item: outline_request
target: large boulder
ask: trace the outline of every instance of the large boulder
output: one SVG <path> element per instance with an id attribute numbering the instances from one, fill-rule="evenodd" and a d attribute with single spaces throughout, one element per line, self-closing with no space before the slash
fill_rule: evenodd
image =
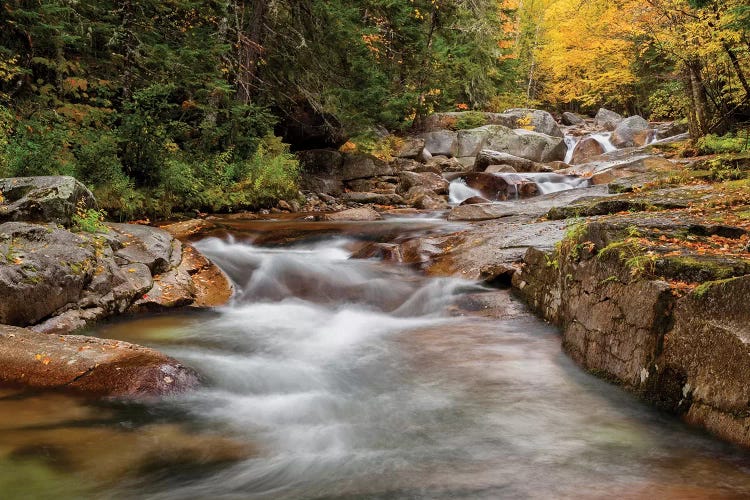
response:
<path id="1" fill-rule="evenodd" d="M 399 184 L 396 193 L 401 194 L 406 193 L 415 186 L 419 186 L 424 188 L 433 193 L 443 195 L 448 193 L 449 182 L 441 175 L 430 172 L 416 173 L 418 172 L 401 172 L 399 175 Z"/>
<path id="2" fill-rule="evenodd" d="M 393 166 L 374 156 L 368 154 L 354 153 L 346 153 L 344 159 L 342 169 L 341 179 L 345 181 L 388 175 L 393 174 Z"/>
<path id="3" fill-rule="evenodd" d="M 495 125 L 484 127 L 490 132 L 483 148 L 501 152 L 505 152 L 515 156 L 542 163 L 565 159 L 567 147 L 562 137 L 555 137 L 522 129 L 512 130 L 506 127 Z"/>
<path id="4" fill-rule="evenodd" d="M 574 113 L 570 112 L 564 112 L 562 115 L 561 120 L 564 125 L 573 126 L 581 125 L 585 124 L 585 120 L 580 116 Z"/>
<path id="5" fill-rule="evenodd" d="M 617 126 L 623 119 L 623 117 L 617 113 L 613 111 L 608 110 L 604 108 L 600 108 L 597 113 L 594 120 L 595 126 L 598 128 L 610 131 L 614 130 Z"/>
<path id="6" fill-rule="evenodd" d="M 13 221 L 55 223 L 66 226 L 70 226 L 74 215 L 78 209 L 93 209 L 97 207 L 96 201 L 91 192 L 82 184 L 72 177 L 64 176 L 41 176 L 37 177 L 4 178 L 0 180 L 0 222 Z"/>
<path id="7" fill-rule="evenodd" d="M 451 157 L 456 156 L 457 138 L 457 133 L 449 130 L 438 130 L 423 134 L 421 137 L 425 142 L 424 150 L 428 151 L 431 156 L 442 156 Z"/>
<path id="8" fill-rule="evenodd" d="M 501 114 L 511 118 L 507 121 L 511 124 L 505 125 L 511 128 L 524 128 L 528 127 L 533 131 L 555 137 L 563 137 L 563 134 L 553 116 L 546 111 L 536 109 L 522 108 L 515 108 L 507 110 Z"/>
<path id="9" fill-rule="evenodd" d="M 70 232 L 54 225 L 44 225 L 15 222 L 0 223 L 0 310 L 0 323 L 22 326 L 35 324 L 70 303 L 76 303 L 81 299 L 85 287 L 93 281 L 97 266 L 96 246 L 90 237 Z M 116 266 L 110 270 L 112 280 L 105 286 L 112 288 L 125 282 L 127 277 Z M 102 248 L 111 255 L 111 249 Z"/>
<path id="10" fill-rule="evenodd" d="M 483 148 L 490 134 L 489 130 L 485 128 L 478 128 L 472 129 L 458 131 L 455 152 L 457 157 L 461 158 L 468 157 L 475 157 Z"/>
<path id="11" fill-rule="evenodd" d="M 308 174 L 339 175 L 344 162 L 343 154 L 336 150 L 328 149 L 316 149 L 312 150 L 299 151 L 296 154 L 299 160 L 301 169 Z"/>
<path id="12" fill-rule="evenodd" d="M 398 158 L 418 160 L 423 158 L 423 152 L 425 147 L 425 143 L 424 139 L 413 137 L 407 137 L 401 145 L 395 155 Z"/>
<path id="13" fill-rule="evenodd" d="M 300 180 L 300 187 L 303 191 L 307 191 L 315 193 L 324 193 L 336 196 L 343 192 L 343 185 L 341 180 L 342 170 L 344 162 L 344 155 L 338 151 L 330 149 L 316 149 L 312 150 L 299 151 L 297 154 L 303 174 Z"/>
<path id="14" fill-rule="evenodd" d="M 91 397 L 139 398 L 160 396 L 182 392 L 198 385 L 198 376 L 193 370 L 154 350 L 120 341 L 100 339 L 86 336 L 57 336 L 0 324 L 0 384 L 7 386 L 18 386 L 41 390 L 60 390 L 78 393 Z"/>
<path id="15" fill-rule="evenodd" d="M 615 129 L 610 139 L 613 145 L 619 148 L 641 146 L 646 143 L 649 136 L 649 123 L 643 118 L 637 115 L 626 118 L 619 123 Z"/>
<path id="16" fill-rule="evenodd" d="M 570 161 L 572 165 L 583 163 L 592 158 L 605 153 L 605 149 L 603 145 L 592 137 L 587 137 L 580 140 L 575 146 L 572 157 Z"/>
<path id="17" fill-rule="evenodd" d="M 152 227 L 112 223 L 107 231 L 94 234 L 72 232 L 53 224 L 39 224 L 8 222 L 0 226 L 0 323 L 21 326 L 32 326 L 37 331 L 49 333 L 68 333 L 97 320 L 128 311 L 161 309 L 195 304 L 209 306 L 220 305 L 228 300 L 231 293 L 231 285 L 219 270 L 205 258 L 199 259 L 196 254 L 186 261 L 185 256 L 195 252 L 189 245 L 183 245 L 166 232 Z"/>
<path id="18" fill-rule="evenodd" d="M 531 130 L 553 136 L 559 137 L 563 135 L 553 117 L 547 111 L 525 108 L 514 108 L 501 113 L 478 112 L 476 111 L 433 113 L 423 123 L 424 132 L 446 131 L 474 127 L 479 127 L 487 125 L 500 125 L 512 128 L 527 128 Z M 446 154 L 444 153 L 435 153 L 428 145 L 427 149 L 434 154 Z"/>

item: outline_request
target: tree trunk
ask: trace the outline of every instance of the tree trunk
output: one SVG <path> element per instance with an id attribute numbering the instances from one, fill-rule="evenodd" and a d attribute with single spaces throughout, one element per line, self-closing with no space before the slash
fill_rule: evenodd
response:
<path id="1" fill-rule="evenodd" d="M 236 2 L 234 7 L 237 36 L 238 64 L 236 77 L 237 91 L 236 99 L 245 105 L 252 101 L 254 83 L 256 79 L 258 66 L 263 52 L 263 44 L 265 36 L 265 23 L 268 10 L 268 2 L 264 0 L 252 0 L 248 2 Z"/>
<path id="2" fill-rule="evenodd" d="M 685 63 L 687 74 L 688 89 L 690 93 L 692 122 L 690 129 L 691 137 L 696 138 L 701 137 L 709 132 L 708 114 L 708 106 L 706 94 L 701 74 L 701 64 L 699 60 L 694 58 L 689 60 Z"/>
<path id="3" fill-rule="evenodd" d="M 736 54 L 735 53 L 727 42 L 723 42 L 723 46 L 726 52 L 730 59 L 740 82 L 745 92 L 745 99 L 750 101 L 750 86 L 748 83 Z"/>

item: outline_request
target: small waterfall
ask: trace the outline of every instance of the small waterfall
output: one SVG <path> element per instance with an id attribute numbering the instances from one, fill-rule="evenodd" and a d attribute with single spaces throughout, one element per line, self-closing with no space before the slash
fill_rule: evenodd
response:
<path id="1" fill-rule="evenodd" d="M 567 147 L 566 157 L 565 155 L 564 163 L 570 164 L 572 160 L 575 148 L 579 141 L 579 139 L 570 135 L 566 135 L 564 138 L 565 143 Z"/>
<path id="2" fill-rule="evenodd" d="M 530 173 L 523 175 L 530 181 L 536 184 L 541 194 L 548 194 L 573 189 L 587 187 L 591 185 L 588 179 L 575 176 L 557 174 L 553 173 Z"/>
<path id="3" fill-rule="evenodd" d="M 605 133 L 600 133 L 592 134 L 590 137 L 597 141 L 604 149 L 606 154 L 607 153 L 617 150 L 617 149 L 611 142 L 611 135 L 610 131 Z"/>
<path id="4" fill-rule="evenodd" d="M 481 192 L 468 186 L 464 180 L 459 178 L 451 182 L 449 186 L 449 199 L 451 204 L 457 205 L 472 197 L 483 197 Z"/>

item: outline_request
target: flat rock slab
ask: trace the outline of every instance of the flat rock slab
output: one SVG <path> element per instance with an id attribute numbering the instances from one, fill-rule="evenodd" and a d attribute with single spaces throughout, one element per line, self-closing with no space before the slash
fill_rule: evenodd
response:
<path id="1" fill-rule="evenodd" d="M 151 349 L 124 342 L 83 336 L 63 336 L 38 333 L 27 329 L 0 325 L 0 383 L 7 386 L 17 386 L 43 390 L 50 389 L 71 391 L 93 397 L 137 398 L 161 396 L 185 391 L 198 385 L 198 376 L 193 370 L 182 365 L 177 361 Z"/>
<path id="2" fill-rule="evenodd" d="M 557 207 L 564 207 L 583 198 L 594 196 L 607 196 L 606 186 L 597 186 L 590 188 L 581 188 L 568 190 L 530 198 L 517 200 L 512 202 L 502 202 L 459 206 L 452 209 L 448 216 L 449 221 L 479 221 L 497 219 L 514 216 L 523 216 L 531 218 L 541 217 L 551 209 Z"/>

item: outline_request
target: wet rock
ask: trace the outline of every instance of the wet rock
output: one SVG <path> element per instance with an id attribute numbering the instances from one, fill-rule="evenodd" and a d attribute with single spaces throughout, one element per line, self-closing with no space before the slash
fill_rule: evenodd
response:
<path id="1" fill-rule="evenodd" d="M 591 137 L 588 137 L 581 140 L 576 144 L 571 161 L 573 165 L 583 163 L 591 158 L 598 156 L 605 153 L 605 148 L 597 141 Z"/>
<path id="2" fill-rule="evenodd" d="M 18 386 L 46 390 L 54 389 L 75 392 L 94 397 L 136 398 L 153 397 L 183 392 L 198 385 L 197 373 L 175 360 L 153 350 L 124 342 L 81 336 L 57 336 L 4 325 L 0 325 L 0 381 L 7 386 Z"/>
<path id="3" fill-rule="evenodd" d="M 617 113 L 604 108 L 600 108 L 597 113 L 594 119 L 595 126 L 598 128 L 610 131 L 614 131 L 617 126 L 623 119 L 623 117 Z"/>
<path id="4" fill-rule="evenodd" d="M 686 187 L 672 188 L 651 191 L 635 195 L 627 194 L 605 197 L 587 197 L 567 206 L 555 207 L 546 214 L 547 218 L 554 220 L 575 217 L 588 217 L 630 211 L 639 211 L 681 209 L 690 207 L 694 202 L 710 199 L 713 191 L 707 186 L 687 186 Z"/>
<path id="5" fill-rule="evenodd" d="M 468 230 L 459 234 L 431 240 L 433 245 L 442 248 L 442 252 L 433 256 L 424 268 L 432 275 L 451 275 L 473 280 L 481 280 L 494 281 L 501 275 L 507 274 L 517 263 L 521 262 L 528 246 L 543 247 L 551 250 L 564 234 L 564 225 L 557 221 L 535 222 L 529 218 L 510 215 L 500 220 L 481 222 L 474 225 Z M 481 207 L 488 205 L 474 205 L 453 209 Z"/>
<path id="6" fill-rule="evenodd" d="M 440 175 L 435 173 L 429 172 L 420 173 L 412 172 L 401 172 L 399 175 L 399 183 L 396 193 L 401 194 L 405 193 L 415 186 L 420 186 L 436 194 L 448 194 L 448 181 Z"/>
<path id="7" fill-rule="evenodd" d="M 157 228 L 141 225 L 112 223 L 107 226 L 120 235 L 118 239 L 122 246 L 115 252 L 115 256 L 120 259 L 120 262 L 133 264 L 138 263 L 145 264 L 153 274 L 159 274 L 165 272 L 180 262 L 181 244 L 167 232 Z M 173 253 L 177 260 L 173 260 Z"/>
<path id="8" fill-rule="evenodd" d="M 425 133 L 421 137 L 425 142 L 424 149 L 428 151 L 432 156 L 442 156 L 451 157 L 455 156 L 457 145 L 457 133 L 447 130 L 437 130 L 437 131 Z"/>
<path id="9" fill-rule="evenodd" d="M 564 347 L 574 360 L 587 369 L 640 395 L 659 407 L 683 415 L 689 423 L 703 427 L 728 440 L 750 447 L 750 392 L 750 351 L 747 347 L 750 286 L 750 263 L 736 257 L 659 254 L 657 248 L 630 247 L 622 243 L 628 234 L 639 234 L 660 242 L 660 236 L 724 234 L 728 238 L 739 238 L 745 229 L 726 227 L 720 228 L 709 222 L 666 214 L 646 217 L 627 216 L 592 221 L 554 251 L 529 249 L 524 259 L 525 264 L 512 282 L 533 310 L 562 328 Z M 683 297 L 672 288 L 671 280 L 727 277 L 709 282 Z M 649 256 L 652 268 L 633 272 L 639 256 Z"/>
<path id="10" fill-rule="evenodd" d="M 422 159 L 422 154 L 425 147 L 425 143 L 424 139 L 413 137 L 407 137 L 395 155 L 398 158 L 419 160 Z"/>
<path id="11" fill-rule="evenodd" d="M 485 171 L 491 165 L 507 165 L 519 172 L 544 172 L 551 171 L 552 169 L 540 163 L 513 155 L 508 153 L 484 149 L 478 154 L 474 168 L 475 171 Z"/>
<path id="12" fill-rule="evenodd" d="M 574 113 L 570 112 L 564 112 L 562 115 L 561 120 L 564 125 L 572 126 L 585 124 L 585 120 L 580 116 Z"/>
<path id="13" fill-rule="evenodd" d="M 382 218 L 380 214 L 371 208 L 367 207 L 363 207 L 361 208 L 355 208 L 325 215 L 323 219 L 331 221 L 370 221 L 381 220 Z"/>
<path id="14" fill-rule="evenodd" d="M 74 233 L 53 224 L 47 225 L 11 222 L 0 225 L 0 251 L 4 257 L 0 264 L 0 323 L 31 327 L 38 331 L 48 333 L 67 333 L 100 319 L 127 311 L 136 304 L 152 307 L 177 307 L 194 303 L 198 296 L 193 277 L 197 270 L 182 269 L 185 247 L 168 233 L 160 229 L 139 225 L 111 224 L 107 233 Z M 176 229 L 189 233 L 201 225 L 195 227 L 182 224 Z M 225 286 L 232 294 L 228 282 L 217 280 L 215 287 Z M 212 265 L 201 266 L 207 271 Z"/>
<path id="15" fill-rule="evenodd" d="M 234 293 L 234 289 L 230 279 L 220 268 L 190 245 L 183 244 L 182 260 L 178 268 L 179 271 L 187 273 L 192 278 L 193 301 L 191 305 L 198 308 L 211 307 L 219 307 L 227 304 Z"/>
<path id="16" fill-rule="evenodd" d="M 404 204 L 405 202 L 401 196 L 394 194 L 384 194 L 369 192 L 349 192 L 342 195 L 341 199 L 346 202 L 350 202 L 368 204 L 391 205 Z"/>
<path id="17" fill-rule="evenodd" d="M 626 152 L 620 157 L 613 157 L 609 154 L 603 155 L 595 161 L 574 166 L 557 172 L 563 174 L 576 175 L 590 178 L 594 185 L 608 184 L 618 179 L 631 177 L 639 174 L 659 172 L 673 172 L 675 167 L 672 162 L 664 158 L 647 154 L 637 151 Z"/>
<path id="18" fill-rule="evenodd" d="M 667 123 L 661 124 L 655 129 L 655 140 L 661 140 L 674 137 L 684 133 L 688 132 L 688 126 L 687 122 L 671 122 Z"/>
<path id="19" fill-rule="evenodd" d="M 81 209 L 96 209 L 97 205 L 92 193 L 82 184 L 72 177 L 62 176 L 41 176 L 39 177 L 20 177 L 0 179 L 0 193 L 3 200 L 0 204 L 0 223 L 9 221 L 30 222 L 55 223 L 65 226 L 70 226 L 79 204 Z"/>
<path id="20" fill-rule="evenodd" d="M 394 263 L 403 263 L 403 259 L 400 252 L 400 244 L 374 242 L 366 244 L 361 248 L 352 254 L 352 258 L 357 259 L 376 259 Z"/>
<path id="21" fill-rule="evenodd" d="M 475 196 L 468 198 L 459 204 L 459 206 L 471 205 L 482 204 L 487 204 L 492 203 L 488 199 L 478 196 Z"/>
<path id="22" fill-rule="evenodd" d="M 616 127 L 610 139 L 613 145 L 619 148 L 624 148 L 628 147 L 641 146 L 645 144 L 649 135 L 649 122 L 637 115 L 623 119 Z"/>
<path id="23" fill-rule="evenodd" d="M 669 312 L 674 298 L 667 282 L 634 279 L 628 269 L 621 265 L 615 255 L 593 257 L 579 250 L 574 256 L 575 244 L 552 257 L 538 250 L 530 249 L 526 255 L 524 270 L 514 278 L 514 284 L 533 310 L 563 329 L 563 347 L 577 363 L 601 376 L 636 389 L 642 382 L 642 371 L 653 363 L 668 325 Z"/>
<path id="24" fill-rule="evenodd" d="M 603 185 L 590 188 L 579 188 L 526 198 L 522 198 L 511 202 L 498 202 L 486 205 L 459 206 L 452 209 L 448 216 L 448 220 L 455 221 L 482 221 L 516 216 L 524 218 L 524 220 L 531 221 L 544 215 L 554 207 L 561 207 L 574 203 L 582 198 L 598 195 L 606 196 L 606 189 Z"/>
<path id="25" fill-rule="evenodd" d="M 406 203 L 418 209 L 425 210 L 442 210 L 448 208 L 448 203 L 445 198 L 435 193 L 435 191 L 424 186 L 416 185 L 411 187 L 408 192 L 403 195 Z"/>
<path id="26" fill-rule="evenodd" d="M 509 165 L 489 165 L 483 172 L 492 174 L 496 173 L 517 173 L 517 170 L 513 167 Z"/>
<path id="27" fill-rule="evenodd" d="M 368 178 L 372 177 L 392 175 L 394 172 L 391 165 L 371 155 L 356 153 L 345 153 L 342 169 L 341 179 L 345 181 L 350 181 L 356 179 Z"/>
<path id="28" fill-rule="evenodd" d="M 481 192 L 483 197 L 492 200 L 506 200 L 515 193 L 515 188 L 511 186 L 509 182 L 499 176 L 492 174 L 477 172 L 461 175 L 461 178 L 465 181 L 466 185 Z"/>

